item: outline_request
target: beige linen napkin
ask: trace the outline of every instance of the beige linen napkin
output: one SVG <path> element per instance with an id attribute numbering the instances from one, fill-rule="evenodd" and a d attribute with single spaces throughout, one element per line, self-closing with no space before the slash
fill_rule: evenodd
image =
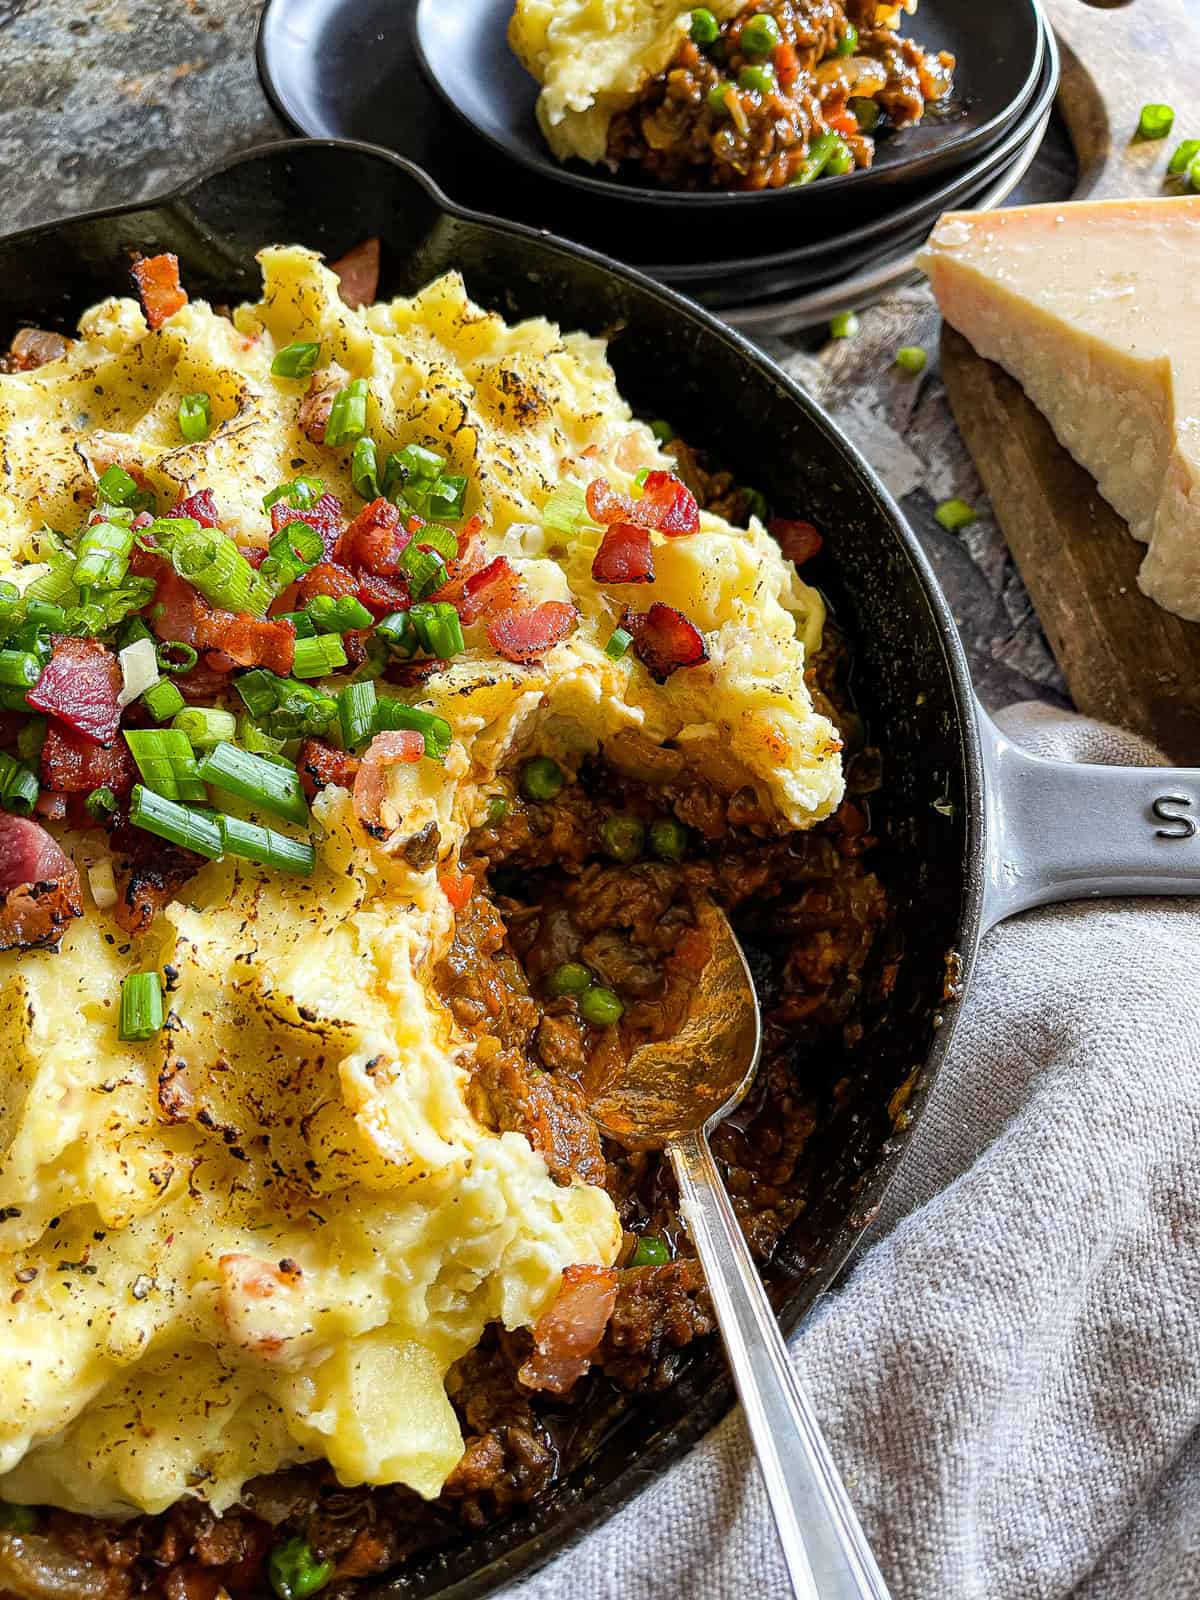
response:
<path id="1" fill-rule="evenodd" d="M 1186 1600 L 1200 1595 L 1200 902 L 1143 900 L 1045 908 L 1002 925 L 986 939 L 943 1074 L 874 1230 L 844 1285 L 819 1305 L 793 1349 L 896 1600 Z M 514 1600 L 783 1600 L 790 1594 L 740 1415 L 731 1416 L 677 1467 L 584 1541 L 506 1593 Z M 1040 755 L 1143 765 L 1161 759 L 1134 737 L 1039 706 L 1022 706 L 1000 718 L 1010 735 Z"/>

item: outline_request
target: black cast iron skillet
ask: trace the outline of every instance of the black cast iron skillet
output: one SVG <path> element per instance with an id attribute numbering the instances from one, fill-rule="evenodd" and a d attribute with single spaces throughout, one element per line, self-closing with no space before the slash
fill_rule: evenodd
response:
<path id="1" fill-rule="evenodd" d="M 300 242 L 335 257 L 370 233 L 383 238 L 382 295 L 412 292 L 442 270 L 459 269 L 476 299 L 510 317 L 548 314 L 566 326 L 608 333 L 621 389 L 643 414 L 668 414 L 687 439 L 713 448 L 740 479 L 758 484 L 774 504 L 818 523 L 828 540 L 813 572 L 854 644 L 854 692 L 872 738 L 884 748 L 884 784 L 871 809 L 881 844 L 872 859 L 892 902 L 887 941 L 904 950 L 891 999 L 868 1014 L 865 1036 L 852 1054 L 805 1062 L 821 1124 L 806 1153 L 812 1176 L 810 1207 L 782 1242 L 778 1263 L 788 1282 L 780 1313 L 790 1328 L 834 1280 L 876 1209 L 937 1074 L 982 927 L 1026 905 L 1092 892 L 1196 889 L 1196 847 L 1187 807 L 1200 807 L 1200 775 L 1110 772 L 1037 762 L 1010 749 L 976 708 L 952 618 L 912 534 L 871 470 L 821 410 L 747 342 L 692 305 L 626 268 L 542 234 L 456 209 L 415 167 L 370 146 L 296 141 L 249 154 L 156 202 L 86 215 L 0 240 L 1 339 L 26 322 L 68 330 L 85 307 L 107 294 L 128 292 L 130 253 L 175 250 L 191 293 L 224 302 L 258 295 L 255 250 L 269 242 Z M 719 1353 L 709 1346 L 664 1395 L 647 1396 L 595 1433 L 594 1448 L 551 1496 L 487 1534 L 423 1560 L 374 1592 L 379 1600 L 431 1595 L 468 1600 L 526 1573 L 633 1495 L 717 1421 L 733 1398 Z M 1143 829 L 1141 861 L 1131 865 L 1103 847 L 1118 830 Z M 1071 826 L 1053 824 L 1066 808 Z"/>

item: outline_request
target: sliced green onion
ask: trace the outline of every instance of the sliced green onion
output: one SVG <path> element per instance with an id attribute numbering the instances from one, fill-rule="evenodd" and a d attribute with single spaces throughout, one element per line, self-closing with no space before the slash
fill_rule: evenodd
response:
<path id="1" fill-rule="evenodd" d="M 297 639 L 313 637 L 318 632 L 311 614 L 306 610 L 302 612 L 281 612 L 275 614 L 275 620 L 290 622 L 295 632 Z"/>
<path id="2" fill-rule="evenodd" d="M 189 442 L 199 442 L 207 438 L 211 428 L 211 404 L 209 395 L 203 391 L 183 396 L 178 406 L 178 422 L 181 434 Z"/>
<path id="3" fill-rule="evenodd" d="M 768 12 L 761 12 L 752 16 L 742 27 L 739 43 L 743 53 L 749 56 L 766 57 L 782 42 L 782 34 L 776 18 Z"/>
<path id="4" fill-rule="evenodd" d="M 550 972 L 546 980 L 546 990 L 555 997 L 571 994 L 579 995 L 586 991 L 594 982 L 593 974 L 587 966 L 577 962 L 566 962 L 559 965 Z"/>
<path id="5" fill-rule="evenodd" d="M 427 511 L 430 517 L 458 521 L 463 517 L 468 478 L 458 474 L 442 474 L 435 482 L 428 496 Z"/>
<path id="6" fill-rule="evenodd" d="M 286 741 L 282 739 L 273 738 L 262 731 L 247 712 L 242 714 L 237 720 L 236 738 L 243 748 L 266 759 L 282 762 L 287 760 L 280 755 Z"/>
<path id="7" fill-rule="evenodd" d="M 0 649 L 0 684 L 11 687 L 26 688 L 35 686 L 42 671 L 42 663 L 36 654 L 29 652 L 12 649 Z"/>
<path id="8" fill-rule="evenodd" d="M 742 492 L 744 499 L 747 518 L 754 517 L 764 524 L 768 521 L 770 513 L 770 506 L 765 496 L 759 490 L 749 487 L 743 487 Z"/>
<path id="9" fill-rule="evenodd" d="M 133 528 L 112 522 L 99 522 L 87 526 L 81 534 L 77 548 L 77 558 L 72 573 L 73 581 L 81 588 L 87 587 L 114 588 L 120 584 L 127 572 L 134 539 Z"/>
<path id="10" fill-rule="evenodd" d="M 842 141 L 837 133 L 829 129 L 815 136 L 810 142 L 807 155 L 790 181 L 793 186 L 804 186 L 816 180 L 825 170 L 828 163 Z"/>
<path id="11" fill-rule="evenodd" d="M 399 611 L 387 615 L 376 624 L 375 637 L 381 639 L 397 654 L 407 659 L 414 655 L 421 646 L 418 634 L 407 611 Z"/>
<path id="12" fill-rule="evenodd" d="M 1189 139 L 1180 143 L 1170 159 L 1167 169 L 1168 175 L 1173 176 L 1185 175 L 1192 163 L 1200 154 L 1200 139 Z"/>
<path id="13" fill-rule="evenodd" d="M 17 736 L 17 753 L 20 759 L 32 765 L 39 763 L 47 731 L 47 719 L 41 716 L 30 716 L 22 725 Z"/>
<path id="14" fill-rule="evenodd" d="M 851 23 L 847 23 L 844 31 L 839 38 L 835 47 L 835 55 L 839 57 L 847 57 L 853 55 L 859 46 L 859 33 L 857 27 Z"/>
<path id="15" fill-rule="evenodd" d="M 945 529 L 950 532 L 956 532 L 968 526 L 977 520 L 977 513 L 970 505 L 957 497 L 941 503 L 935 510 L 935 519 Z"/>
<path id="16" fill-rule="evenodd" d="M 146 623 L 141 617 L 132 617 L 122 623 L 116 638 L 116 644 L 119 652 L 140 639 L 152 639 L 153 635 Z"/>
<path id="17" fill-rule="evenodd" d="M 535 757 L 525 762 L 520 769 L 520 782 L 522 790 L 529 799 L 539 802 L 550 801 L 560 792 L 567 779 L 559 764 L 550 757 Z"/>
<path id="18" fill-rule="evenodd" d="M 119 1039 L 126 1042 L 144 1042 L 154 1037 L 162 1029 L 164 1018 L 163 995 L 160 974 L 156 971 L 128 974 L 122 982 L 119 1019 Z"/>
<path id="19" fill-rule="evenodd" d="M 29 584 L 25 591 L 28 619 L 30 602 L 38 601 L 61 607 L 73 606 L 79 603 L 79 592 L 73 577 L 73 560 L 64 562 L 58 561 Z"/>
<path id="20" fill-rule="evenodd" d="M 176 573 L 190 583 L 211 605 L 236 613 L 263 615 L 275 593 L 268 580 L 263 580 L 238 549 L 233 540 L 218 530 L 201 528 L 193 519 L 157 519 L 149 529 L 169 556 Z"/>
<path id="21" fill-rule="evenodd" d="M 235 678 L 235 686 L 253 718 L 270 737 L 282 739 L 323 733 L 337 714 L 337 701 L 308 684 L 289 678 L 281 678 L 261 667 Z"/>
<path id="22" fill-rule="evenodd" d="M 605 646 L 605 653 L 611 660 L 620 660 L 627 654 L 633 641 L 633 635 L 619 626 L 610 636 Z"/>
<path id="23" fill-rule="evenodd" d="M 855 166 L 853 154 L 845 140 L 837 134 L 837 141 L 825 164 L 825 173 L 829 176 L 843 176 L 853 171 Z"/>
<path id="24" fill-rule="evenodd" d="M 305 826 L 310 822 L 308 808 L 298 774 L 291 768 L 284 768 L 226 742 L 219 744 L 206 756 L 199 769 L 202 780 L 274 815 Z"/>
<path id="25" fill-rule="evenodd" d="M 643 490 L 650 473 L 651 468 L 641 468 L 635 476 L 634 482 L 637 489 Z"/>
<path id="26" fill-rule="evenodd" d="M 377 447 L 372 439 L 365 437 L 356 440 L 351 459 L 351 474 L 354 491 L 365 500 L 372 500 L 380 496 L 380 488 Z"/>
<path id="27" fill-rule="evenodd" d="M 338 392 L 333 400 L 325 430 L 324 443 L 331 447 L 338 447 L 359 439 L 366 432 L 368 388 L 367 380 L 360 378 L 352 380 Z"/>
<path id="28" fill-rule="evenodd" d="M 318 595 L 311 601 L 303 614 L 313 627 L 321 633 L 337 634 L 368 629 L 373 625 L 373 615 L 353 595 L 345 595 L 337 598 L 327 595 Z"/>
<path id="29" fill-rule="evenodd" d="M 296 840 L 269 828 L 222 814 L 220 824 L 226 850 L 230 854 L 270 868 L 301 876 L 310 875 L 315 868 L 315 851 L 312 842 Z"/>
<path id="30" fill-rule="evenodd" d="M 651 823 L 649 831 L 649 840 L 652 852 L 661 859 L 675 861 L 682 859 L 687 850 L 689 835 L 687 827 L 675 818 L 660 818 Z"/>
<path id="31" fill-rule="evenodd" d="M 611 1026 L 619 1022 L 624 1012 L 624 1004 L 612 990 L 595 984 L 584 992 L 578 1002 L 581 1016 L 592 1026 Z"/>
<path id="32" fill-rule="evenodd" d="M 844 339 L 851 338 L 857 335 L 860 326 L 859 319 L 854 312 L 845 312 L 836 315 L 830 322 L 830 336 L 835 339 Z"/>
<path id="33" fill-rule="evenodd" d="M 420 602 L 412 606 L 408 614 L 423 647 L 430 654 L 445 659 L 461 653 L 466 647 L 459 616 L 454 606 L 446 602 Z"/>
<path id="34" fill-rule="evenodd" d="M 1187 180 L 1191 190 L 1200 191 L 1200 153 L 1192 161 L 1187 170 Z"/>
<path id="35" fill-rule="evenodd" d="M 393 697 L 377 698 L 374 714 L 374 731 L 409 730 L 421 733 L 425 743 L 425 755 L 438 762 L 443 762 L 449 750 L 453 735 L 449 722 L 433 713 L 411 706 Z"/>
<path id="36" fill-rule="evenodd" d="M 97 483 L 97 491 L 104 500 L 116 506 L 128 506 L 138 494 L 138 484 L 130 474 L 118 465 L 113 464 L 101 475 Z"/>
<path id="37" fill-rule="evenodd" d="M 104 822 L 118 810 L 118 800 L 113 790 L 107 786 L 102 786 L 92 790 L 85 799 L 85 807 L 89 815 L 98 822 Z"/>
<path id="38" fill-rule="evenodd" d="M 914 346 L 907 346 L 898 350 L 894 364 L 907 374 L 915 376 L 923 372 L 927 364 L 927 353 L 922 347 Z"/>
<path id="39" fill-rule="evenodd" d="M 587 509 L 586 494 L 583 488 L 573 483 L 563 483 L 552 495 L 542 510 L 542 520 L 545 527 L 555 532 L 572 536 L 578 533 L 583 525 L 590 522 Z"/>
<path id="40" fill-rule="evenodd" d="M 18 586 L 6 580 L 0 580 L 0 632 L 18 623 L 24 614 L 23 596 Z"/>
<path id="41" fill-rule="evenodd" d="M 415 600 L 419 600 L 440 588 L 447 581 L 447 569 L 443 560 L 436 550 L 424 550 L 415 539 L 406 546 L 399 559 L 399 566 L 408 578 L 410 592 Z"/>
<path id="42" fill-rule="evenodd" d="M 44 664 L 50 660 L 52 653 L 52 647 L 44 629 L 52 624 L 30 621 L 21 627 L 11 636 L 10 643 L 11 647 L 31 652 Z M 59 614 L 65 622 L 65 614 L 59 613 Z M 34 602 L 39 608 L 41 603 Z M 55 609 L 47 607 L 47 611 Z"/>
<path id="43" fill-rule="evenodd" d="M 322 479 L 312 476 L 301 476 L 293 480 L 278 485 L 263 498 L 263 510 L 268 513 L 276 503 L 282 502 L 293 509 L 306 511 L 316 504 L 324 492 L 324 483 Z"/>
<path id="44" fill-rule="evenodd" d="M 327 633 L 296 639 L 292 671 L 294 676 L 301 679 L 307 679 L 327 676 L 348 664 L 348 660 L 343 642 L 338 633 Z"/>
<path id="45" fill-rule="evenodd" d="M 184 674 L 191 671 L 197 665 L 199 658 L 198 653 L 192 645 L 180 640 L 162 641 L 156 647 L 156 660 L 161 671 L 171 674 Z"/>
<path id="46" fill-rule="evenodd" d="M 172 801 L 205 803 L 208 797 L 196 765 L 194 753 L 186 735 L 174 727 L 153 729 L 125 729 L 124 736 L 147 788 Z"/>
<path id="47" fill-rule="evenodd" d="M 627 814 L 616 814 L 606 818 L 600 829 L 601 842 L 606 854 L 619 863 L 628 864 L 636 860 L 641 856 L 645 840 L 645 826 L 639 817 Z"/>
<path id="48" fill-rule="evenodd" d="M 352 751 L 372 736 L 376 728 L 377 695 L 374 680 L 366 680 L 352 683 L 343 688 L 338 697 L 338 714 L 343 746 Z"/>
<path id="49" fill-rule="evenodd" d="M 720 35 L 720 25 L 712 12 L 704 7 L 692 10 L 690 18 L 690 36 L 693 42 L 702 47 L 714 43 Z"/>
<path id="50" fill-rule="evenodd" d="M 182 711 L 185 705 L 184 697 L 176 685 L 168 679 L 161 679 L 142 694 L 142 703 L 156 722 L 161 723 L 168 721 Z"/>
<path id="51" fill-rule="evenodd" d="M 1141 111 L 1138 126 L 1138 137 L 1145 141 L 1157 141 L 1166 138 L 1170 133 L 1174 124 L 1175 113 L 1169 105 L 1157 103 L 1151 103 L 1144 106 Z"/>
<path id="52" fill-rule="evenodd" d="M 310 376 L 315 371 L 320 357 L 321 347 L 320 342 L 308 342 L 298 341 L 288 345 L 278 352 L 272 360 L 271 375 L 295 379 Z"/>
<path id="53" fill-rule="evenodd" d="M 130 823 L 172 843 L 213 859 L 219 859 L 223 849 L 219 824 L 205 813 L 177 803 L 140 784 L 134 786 L 131 799 Z"/>
<path id="54" fill-rule="evenodd" d="M 634 1268 L 655 1265 L 664 1265 L 670 1261 L 670 1252 L 664 1240 L 655 1236 L 643 1236 L 639 1238 L 633 1254 L 629 1260 L 628 1266 Z"/>
<path id="55" fill-rule="evenodd" d="M 40 790 L 38 779 L 32 769 L 5 752 L 0 752 L 0 807 L 20 815 L 28 815 L 35 806 Z"/>
<path id="56" fill-rule="evenodd" d="M 180 695 L 180 706 L 175 710 L 172 726 L 183 733 L 194 750 L 202 752 L 215 748 L 220 743 L 233 741 L 237 733 L 237 718 L 231 713 L 217 708 L 201 707 L 183 708 L 183 699 Z M 178 692 L 172 683 L 163 686 Z"/>
<path id="57" fill-rule="evenodd" d="M 309 524 L 298 519 L 293 519 L 285 524 L 270 540 L 268 554 L 259 568 L 260 576 L 280 592 L 325 558 L 324 543 L 320 533 Z"/>
<path id="58" fill-rule="evenodd" d="M 23 689 L 7 687 L 0 687 L 0 710 L 20 712 L 27 715 L 31 713 L 32 709 L 27 700 L 27 691 Z"/>
<path id="59" fill-rule="evenodd" d="M 390 653 L 385 642 L 371 635 L 364 641 L 363 648 L 364 652 L 362 660 L 355 669 L 354 676 L 356 680 L 377 679 L 383 674 L 390 662 Z"/>
<path id="60" fill-rule="evenodd" d="M 446 464 L 446 458 L 435 451 L 414 444 L 406 446 L 388 458 L 387 469 L 402 481 L 412 479 L 434 481 L 440 476 Z"/>
<path id="61" fill-rule="evenodd" d="M 416 537 L 416 542 L 423 548 L 428 547 L 435 551 L 444 559 L 453 559 L 458 553 L 458 537 L 452 529 L 434 524 L 422 527 Z"/>

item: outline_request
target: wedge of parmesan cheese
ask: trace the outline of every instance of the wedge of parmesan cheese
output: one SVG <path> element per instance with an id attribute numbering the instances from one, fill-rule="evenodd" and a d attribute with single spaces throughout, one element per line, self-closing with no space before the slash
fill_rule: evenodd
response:
<path id="1" fill-rule="evenodd" d="M 989 213 L 945 215 L 920 259 L 945 317 L 982 355 L 1000 364 L 1020 383 L 1070 453 L 1095 477 L 1101 492 L 1149 548 L 1139 575 L 1140 588 L 1160 605 L 1189 620 L 1200 620 L 1200 350 L 1195 331 L 1200 321 L 1200 196 L 1030 207 Z"/>

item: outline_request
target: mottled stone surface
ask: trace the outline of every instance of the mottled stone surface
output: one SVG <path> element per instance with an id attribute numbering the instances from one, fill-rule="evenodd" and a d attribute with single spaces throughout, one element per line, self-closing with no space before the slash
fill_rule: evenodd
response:
<path id="1" fill-rule="evenodd" d="M 0 227 L 7 231 L 94 206 L 122 203 L 154 194 L 235 152 L 288 134 L 259 88 L 252 51 L 258 0 L 0 0 Z M 897 292 L 863 315 L 858 337 L 830 345 L 806 336 L 763 341 L 772 353 L 832 410 L 902 502 L 937 571 L 958 619 L 982 697 L 993 706 L 1035 696 L 1062 697 L 1062 681 L 951 419 L 936 370 L 937 316 L 927 291 L 916 287 Z M 1071 162 L 1061 135 L 1051 139 L 1021 196 L 1053 199 L 1071 192 Z M 947 535 L 933 520 L 934 506 L 955 495 L 980 508 L 979 520 L 961 536 Z M 906 378 L 891 365 L 897 348 L 920 343 L 931 353 L 930 367 L 920 379 Z"/>

